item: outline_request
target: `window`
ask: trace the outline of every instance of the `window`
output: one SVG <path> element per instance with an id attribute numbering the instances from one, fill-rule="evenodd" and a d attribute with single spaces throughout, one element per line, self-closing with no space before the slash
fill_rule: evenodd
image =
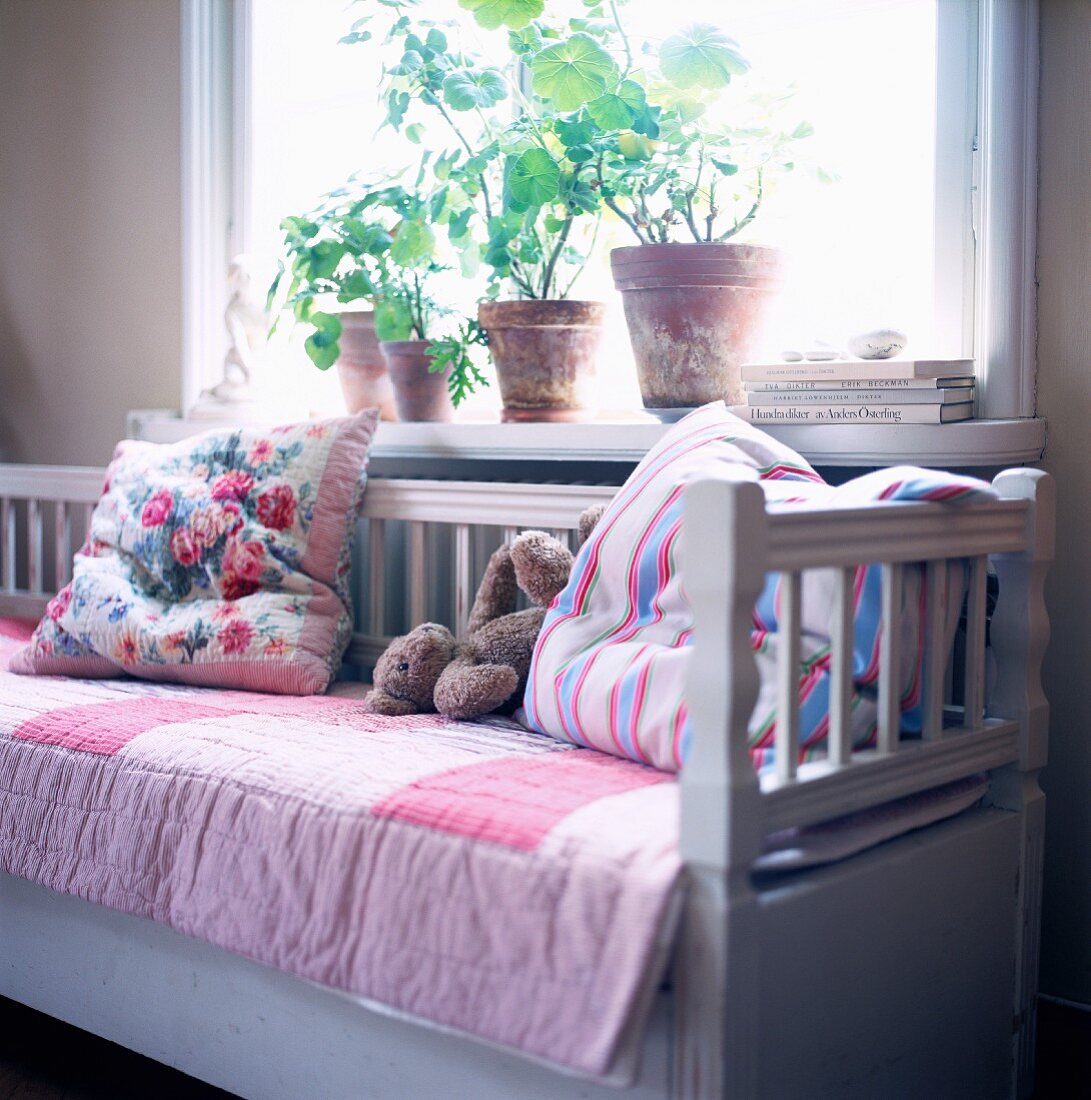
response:
<path id="1" fill-rule="evenodd" d="M 726 13 L 718 0 L 678 0 L 671 7 L 673 22 L 725 22 L 754 64 L 752 77 L 776 88 L 795 85 L 790 109 L 815 127 L 796 172 L 782 184 L 755 228 L 754 238 L 786 248 L 793 256 L 793 272 L 775 329 L 786 344 L 838 338 L 857 330 L 889 323 L 905 328 L 918 355 L 977 354 L 983 416 L 1033 416 L 1033 261 L 1035 33 L 1034 7 L 1003 0 L 834 0 L 817 6 L 802 0 L 738 0 Z M 246 249 L 270 263 L 279 243 L 279 218 L 308 208 L 353 171 L 402 157 L 400 138 L 376 127 L 374 50 L 337 43 L 356 14 L 340 0 L 235 0 L 234 21 L 205 29 L 205 40 L 231 41 L 208 83 L 219 82 L 233 171 L 222 191 L 222 217 L 209 220 L 232 238 L 219 255 Z M 604 362 L 614 366 L 610 395 L 638 408 L 623 325 L 615 317 Z M 335 384 L 297 360 L 285 367 L 319 407 L 336 408 Z M 629 0 L 628 21 L 651 39 L 664 33 L 664 7 L 659 0 Z M 578 296 L 615 298 L 605 262 L 586 272 Z M 210 0 L 187 0 L 186 17 L 193 26 L 213 5 Z M 628 243 L 621 225 L 609 225 L 603 248 Z M 466 19 L 453 0 L 436 0 L 436 9 Z M 221 325 L 220 312 L 206 302 L 204 326 Z M 838 177 L 835 183 L 820 182 L 821 172 Z M 232 95 L 223 94 L 225 70 Z"/>

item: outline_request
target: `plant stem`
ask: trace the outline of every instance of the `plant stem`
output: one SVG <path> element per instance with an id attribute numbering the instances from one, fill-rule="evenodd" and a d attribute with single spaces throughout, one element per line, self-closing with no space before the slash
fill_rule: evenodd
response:
<path id="1" fill-rule="evenodd" d="M 516 260 L 512 257 L 511 266 L 511 278 L 521 292 L 528 298 L 533 299 L 537 296 L 532 284 L 525 274 L 523 274 L 520 266 Z"/>
<path id="2" fill-rule="evenodd" d="M 554 247 L 545 267 L 542 284 L 542 299 L 548 299 L 550 287 L 552 282 L 556 265 L 569 235 L 573 223 L 575 219 L 574 215 L 569 214 L 558 236 Z"/>
<path id="3" fill-rule="evenodd" d="M 653 221 L 647 206 L 646 195 L 646 191 L 644 187 L 640 187 L 638 191 L 639 207 L 640 214 L 643 219 L 644 224 L 648 226 L 649 235 L 654 239 L 655 235 Z"/>
<path id="4" fill-rule="evenodd" d="M 688 227 L 696 242 L 701 243 L 701 236 L 696 224 L 694 208 L 694 197 L 699 193 L 701 178 L 705 164 L 705 147 L 702 141 L 699 154 L 698 167 L 694 180 L 693 188 L 688 192 L 685 215 Z"/>
<path id="5" fill-rule="evenodd" d="M 633 66 L 633 58 L 632 51 L 628 36 L 622 24 L 616 0 L 609 0 L 609 5 L 615 26 L 621 38 L 626 58 L 626 64 L 622 76 L 623 80 L 627 77 Z"/>
<path id="6" fill-rule="evenodd" d="M 547 300 L 554 275 L 555 269 L 568 238 L 575 216 L 571 207 L 566 203 L 567 216 L 544 269 L 542 284 L 542 298 Z M 570 195 L 575 189 L 584 166 L 578 163 L 574 168 L 568 188 Z M 540 252 L 542 248 L 535 229 L 535 242 Z"/>
<path id="7" fill-rule="evenodd" d="M 650 243 L 647 238 L 642 232 L 635 219 L 623 210 L 612 196 L 607 196 L 602 173 L 603 158 L 600 154 L 597 164 L 597 180 L 606 206 L 613 212 L 630 228 L 641 244 Z"/>
<path id="8" fill-rule="evenodd" d="M 451 117 L 436 94 L 430 92 L 430 100 L 439 111 L 464 148 L 471 158 L 476 155 L 472 147 Z M 492 220 L 492 208 L 484 172 L 478 176 L 481 187 L 481 191 L 487 219 Z"/>
<path id="9" fill-rule="evenodd" d="M 413 329 L 416 333 L 418 339 L 425 339 L 425 322 L 420 281 L 418 274 L 414 271 L 412 275 L 413 292 L 410 307 L 410 311 Z"/>
<path id="10" fill-rule="evenodd" d="M 602 221 L 601 217 L 596 217 L 592 238 L 587 250 L 587 256 L 584 260 L 578 267 L 569 283 L 560 296 L 562 300 L 567 299 L 573 288 L 576 282 L 582 274 L 594 252 L 600 227 Z"/>
<path id="11" fill-rule="evenodd" d="M 690 192 L 687 197 L 686 205 L 685 218 L 688 227 L 696 243 L 701 243 L 701 237 L 696 223 L 693 202 L 693 196 L 694 192 Z"/>
<path id="12" fill-rule="evenodd" d="M 762 169 L 760 167 L 757 171 L 757 188 L 755 200 L 747 214 L 727 231 L 715 239 L 720 242 L 724 241 L 735 235 L 752 222 L 756 216 L 763 199 Z"/>
<path id="13" fill-rule="evenodd" d="M 525 68 L 523 61 L 517 61 L 516 66 L 516 79 L 509 78 L 508 83 L 513 93 L 512 97 L 517 109 L 516 117 L 526 119 L 529 123 L 541 147 L 548 149 L 544 136 L 535 118 L 535 114 L 517 75 Z"/>

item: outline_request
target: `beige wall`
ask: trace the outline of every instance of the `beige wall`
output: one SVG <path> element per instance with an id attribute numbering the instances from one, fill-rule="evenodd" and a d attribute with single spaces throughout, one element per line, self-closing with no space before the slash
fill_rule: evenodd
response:
<path id="1" fill-rule="evenodd" d="M 126 409 L 143 406 L 178 406 L 181 368 L 180 181 L 180 0 L 0 0 L 0 459 L 103 464 L 123 431 Z"/>
<path id="2" fill-rule="evenodd" d="M 1091 1005 L 1091 456 L 1091 4 L 1086 0 L 1042 0 L 1042 75 L 1040 109 L 1039 278 L 1039 409 L 1048 419 L 1049 432 L 1045 466 L 1057 477 L 1059 492 L 1057 555 L 1048 592 L 1053 634 L 1047 661 L 1045 686 L 1052 708 L 1050 763 L 1043 782 L 1047 793 L 1047 840 L 1042 991 Z"/>
<path id="3" fill-rule="evenodd" d="M 104 463 L 131 407 L 177 404 L 180 388 L 179 0 L 0 0 L 0 444 L 0 458 L 51 462 Z M 1091 1004 L 1091 463 L 1091 7 L 1089 0 L 1042 0 L 1039 391 L 1041 412 L 1049 418 L 1047 466 L 1060 480 L 1059 549 L 1050 587 L 1054 637 L 1045 672 L 1054 715 L 1047 785 L 1049 811 L 1043 970 L 1043 990 Z"/>

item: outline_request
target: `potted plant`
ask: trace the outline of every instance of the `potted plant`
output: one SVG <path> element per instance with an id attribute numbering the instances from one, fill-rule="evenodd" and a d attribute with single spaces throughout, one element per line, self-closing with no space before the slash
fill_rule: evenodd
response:
<path id="1" fill-rule="evenodd" d="M 511 0 L 459 0 L 484 23 L 506 22 L 535 97 L 531 112 L 550 136 L 549 150 L 561 179 L 567 162 L 577 166 L 589 192 L 630 228 L 638 244 L 611 252 L 615 281 L 622 294 L 645 405 L 650 408 L 692 406 L 713 399 L 742 400 L 738 370 L 780 276 L 776 251 L 732 241 L 759 213 L 771 176 L 792 169 L 791 145 L 812 131 L 804 122 L 788 133 L 770 124 L 772 101 L 756 102 L 755 118 L 731 127 L 714 110 L 724 88 L 750 68 L 736 43 L 713 26 L 699 23 L 654 45 L 633 40 L 623 22 L 618 0 L 585 3 L 583 14 L 554 26 L 526 17 L 533 5 Z M 542 179 L 550 171 L 542 158 Z"/>
<path id="2" fill-rule="evenodd" d="M 445 198 L 432 212 L 434 224 L 445 225 L 467 272 L 484 268 L 490 283 L 479 311 L 480 339 L 487 339 L 496 369 L 506 420 L 569 420 L 586 417 L 606 305 L 573 299 L 570 293 L 592 250 L 602 210 L 591 165 L 574 142 L 561 139 L 572 104 L 558 106 L 524 90 L 520 76 L 528 59 L 559 38 L 559 30 L 531 25 L 516 12 L 475 12 L 485 27 L 514 26 L 508 62 L 494 67 L 448 39 L 449 24 L 416 17 L 412 0 L 386 4 L 397 15 L 386 36 L 400 51 L 396 63 L 385 66 L 382 92 L 389 124 L 415 142 L 432 141 L 438 129 L 417 120 L 440 121 L 451 145 L 422 155 Z M 349 40 L 362 38 L 361 20 Z"/>
<path id="3" fill-rule="evenodd" d="M 297 323 L 314 326 L 304 343 L 305 352 L 318 369 L 325 371 L 335 364 L 348 411 L 352 414 L 369 407 L 378 407 L 384 420 L 397 420 L 392 385 L 375 330 L 375 316 L 372 309 L 347 309 L 332 313 L 318 307 L 325 303 L 345 305 L 374 302 L 376 291 L 371 271 L 373 242 L 362 235 L 354 198 L 347 187 L 331 193 L 319 208 L 305 215 L 288 217 L 281 221 L 287 265 L 283 259 L 269 292 L 268 307 L 271 311 L 279 296 Z"/>
<path id="4" fill-rule="evenodd" d="M 334 284 L 342 289 L 337 298 L 342 301 L 350 294 L 373 303 L 373 329 L 391 381 L 397 417 L 403 420 L 450 420 L 454 407 L 483 379 L 468 351 L 480 338 L 474 325 L 440 302 L 436 283 L 447 268 L 440 258 L 437 238 L 429 222 L 438 198 L 421 186 L 410 188 L 389 179 L 375 186 L 352 185 L 330 195 L 337 214 L 318 225 L 312 220 L 285 219 L 287 242 L 294 259 L 283 308 L 314 329 L 304 344 L 313 362 L 324 370 L 338 357 L 338 345 L 344 338 L 344 317 L 315 308 L 315 300 Z M 319 265 L 317 278 L 301 275 L 296 268 L 315 264 Z M 271 298 L 277 296 L 286 271 L 282 270 L 270 291 Z"/>

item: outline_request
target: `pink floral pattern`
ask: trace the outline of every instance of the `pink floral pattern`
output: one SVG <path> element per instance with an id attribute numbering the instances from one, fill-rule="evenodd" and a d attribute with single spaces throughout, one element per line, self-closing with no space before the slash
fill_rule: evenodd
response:
<path id="1" fill-rule="evenodd" d="M 321 664 L 321 688 L 336 670 L 352 627 L 347 571 L 375 415 L 368 413 L 345 420 L 287 426 L 269 431 L 215 431 L 169 447 L 124 441 L 116 450 L 85 546 L 75 558 L 72 582 L 53 599 L 22 660 L 23 671 L 33 671 L 40 658 L 76 659 L 93 658 L 100 669 L 103 657 L 127 672 L 164 678 L 164 666 L 304 659 Z M 333 590 L 338 610 L 323 631 L 308 631 L 308 638 L 325 639 L 320 652 L 301 651 L 304 624 L 320 596 Z M 318 511 L 332 511 L 340 523 L 339 543 L 313 546 L 310 534 Z M 340 452 L 334 469 L 357 469 L 360 475 L 349 485 L 323 476 L 334 452 Z M 225 686 L 251 686 L 243 682 L 224 676 Z"/>
<path id="2" fill-rule="evenodd" d="M 238 470 L 230 470 L 214 480 L 210 494 L 213 501 L 235 500 L 240 502 L 246 500 L 254 485 L 254 478 L 251 474 Z"/>
<path id="3" fill-rule="evenodd" d="M 261 493 L 257 501 L 257 515 L 264 525 L 272 530 L 282 531 L 292 526 L 294 520 L 296 504 L 292 488 L 287 485 L 279 485 Z"/>
<path id="4" fill-rule="evenodd" d="M 141 512 L 141 522 L 143 527 L 157 527 L 163 525 L 169 517 L 173 509 L 173 495 L 167 490 L 159 490 L 145 504 Z"/>
<path id="5" fill-rule="evenodd" d="M 245 653 L 249 649 L 254 637 L 254 627 L 244 619 L 238 618 L 232 620 L 218 632 L 217 638 L 223 648 L 225 654 Z"/>

